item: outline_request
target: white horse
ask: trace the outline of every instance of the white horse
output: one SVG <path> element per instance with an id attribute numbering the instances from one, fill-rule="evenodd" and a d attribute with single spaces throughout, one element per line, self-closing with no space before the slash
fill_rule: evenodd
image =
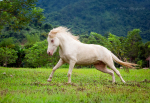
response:
<path id="1" fill-rule="evenodd" d="M 52 55 L 54 54 L 58 46 L 59 46 L 59 51 L 60 59 L 56 65 L 53 69 L 48 79 L 48 82 L 50 82 L 56 69 L 60 67 L 61 65 L 65 63 L 69 63 L 68 79 L 68 83 L 71 83 L 71 75 L 75 64 L 82 65 L 89 65 L 94 64 L 97 70 L 110 74 L 112 77 L 112 83 L 116 82 L 115 81 L 114 71 L 117 75 L 118 75 L 123 83 L 125 83 L 120 73 L 116 68 L 114 65 L 114 64 L 113 60 L 118 63 L 125 66 L 130 67 L 134 66 L 135 64 L 124 62 L 120 60 L 110 51 L 106 48 L 102 46 L 98 45 L 90 44 L 86 44 L 82 43 L 78 40 L 78 36 L 74 36 L 67 30 L 70 30 L 64 27 L 58 27 L 51 30 L 48 35 L 47 42 L 48 40 L 48 45 L 47 54 Z M 107 68 L 108 65 L 112 70 L 108 69 Z"/>

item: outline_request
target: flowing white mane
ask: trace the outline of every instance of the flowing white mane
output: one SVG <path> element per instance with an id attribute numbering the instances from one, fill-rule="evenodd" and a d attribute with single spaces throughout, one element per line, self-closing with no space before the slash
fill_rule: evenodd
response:
<path id="1" fill-rule="evenodd" d="M 49 35 L 53 35 L 54 38 L 54 35 L 52 34 L 56 34 L 62 32 L 60 33 L 64 33 L 76 40 L 79 41 L 78 39 L 80 38 L 77 36 L 72 35 L 70 31 L 68 30 L 71 30 L 65 27 L 60 26 L 60 27 L 55 28 L 51 30 Z"/>

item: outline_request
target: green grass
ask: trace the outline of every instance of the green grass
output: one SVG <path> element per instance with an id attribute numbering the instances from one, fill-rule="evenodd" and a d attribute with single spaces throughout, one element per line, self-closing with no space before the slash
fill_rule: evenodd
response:
<path id="1" fill-rule="evenodd" d="M 54 74 L 54 78 L 53 76 L 52 82 L 48 83 L 47 80 L 52 70 L 53 69 L 46 69 L 42 68 L 38 69 L 20 68 L 21 69 L 13 68 L 8 68 L 0 67 L 0 102 L 3 103 L 131 103 L 135 102 L 136 103 L 150 103 L 150 69 L 148 70 L 130 70 L 130 73 L 128 73 L 123 70 L 119 70 L 122 75 L 122 76 L 127 83 L 125 84 L 122 83 L 118 76 L 116 76 L 116 84 L 111 83 L 112 79 L 110 75 L 100 72 L 95 69 L 74 69 L 72 75 L 72 84 L 67 84 L 68 79 L 67 75 L 68 71 L 69 70 L 65 68 L 63 69 L 58 69 Z"/>

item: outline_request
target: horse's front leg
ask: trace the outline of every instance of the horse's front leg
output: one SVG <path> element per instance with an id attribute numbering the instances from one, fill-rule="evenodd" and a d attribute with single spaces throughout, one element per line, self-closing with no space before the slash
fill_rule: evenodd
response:
<path id="1" fill-rule="evenodd" d="M 53 75 L 57 68 L 59 68 L 63 63 L 64 65 L 64 61 L 60 58 L 58 62 L 53 69 L 47 81 L 50 82 L 51 82 Z"/>
<path id="2" fill-rule="evenodd" d="M 68 78 L 68 82 L 70 85 L 71 81 L 71 77 L 72 71 L 76 62 L 75 60 L 70 60 L 70 64 L 69 62 L 70 65 L 69 65 Z"/>

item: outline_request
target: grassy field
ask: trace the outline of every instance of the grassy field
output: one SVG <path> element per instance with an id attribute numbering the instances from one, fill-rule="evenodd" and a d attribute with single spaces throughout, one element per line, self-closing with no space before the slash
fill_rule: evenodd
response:
<path id="1" fill-rule="evenodd" d="M 122 83 L 118 76 L 116 76 L 116 84 L 111 83 L 112 79 L 110 75 L 100 72 L 95 69 L 75 69 L 73 70 L 72 79 L 72 84 L 67 84 L 68 79 L 67 75 L 68 71 L 69 70 L 65 68 L 61 68 L 56 71 L 52 80 L 52 82 L 48 83 L 47 80 L 52 70 L 53 69 L 46 69 L 42 68 L 38 69 L 12 68 L 6 68 L 0 67 L 0 102 L 3 103 L 134 103 L 150 103 L 150 69 L 146 70 L 140 69 L 142 70 L 132 70 L 128 73 L 123 70 L 119 70 L 122 75 L 122 76 L 127 83 L 125 84 Z"/>

